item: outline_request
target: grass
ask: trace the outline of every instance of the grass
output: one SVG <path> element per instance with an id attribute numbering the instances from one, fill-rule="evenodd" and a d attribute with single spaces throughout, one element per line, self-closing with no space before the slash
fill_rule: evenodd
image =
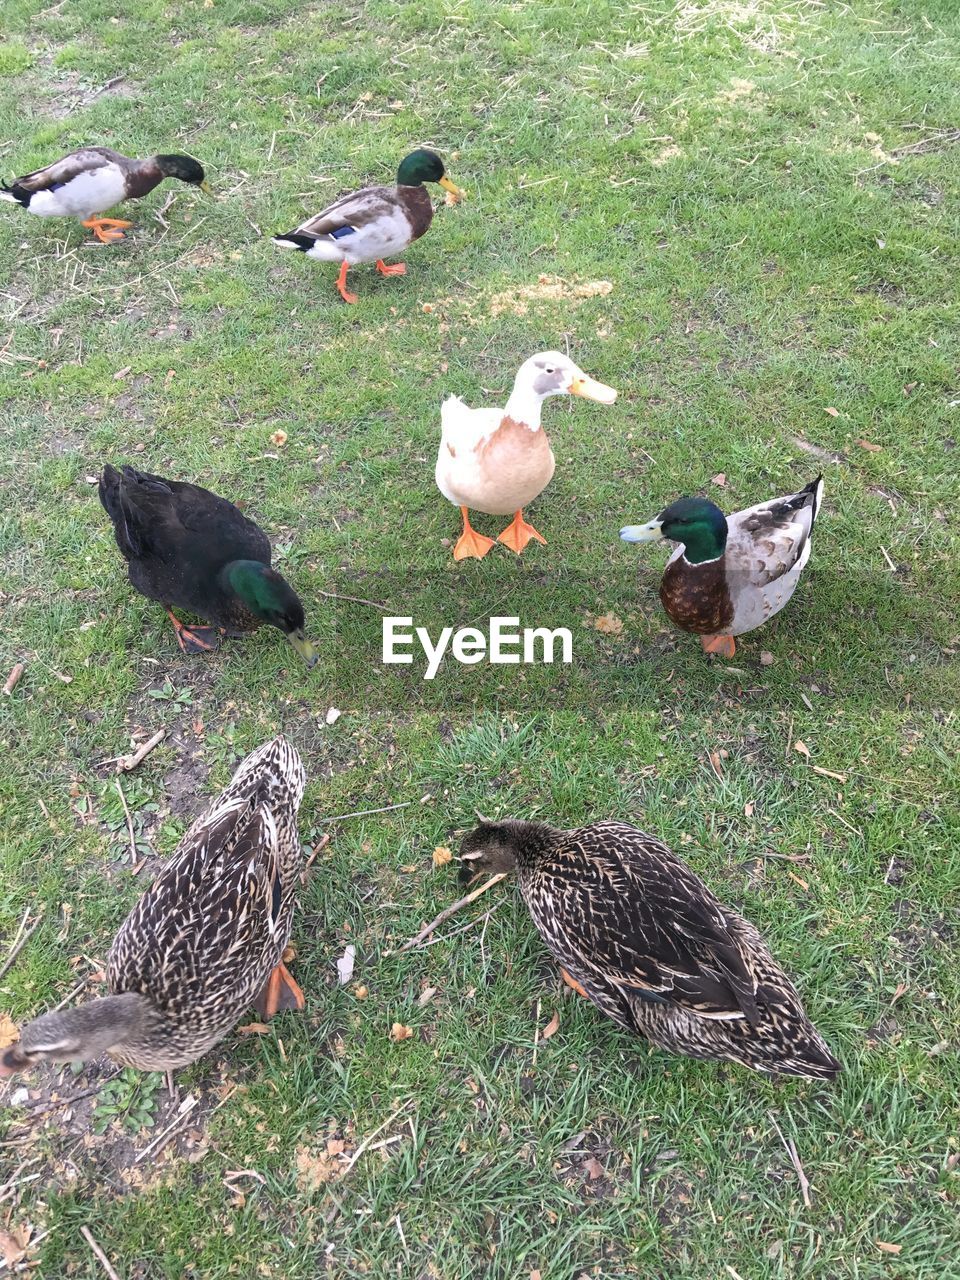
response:
<path id="1" fill-rule="evenodd" d="M 10 938 L 26 907 L 45 916 L 0 987 L 0 1007 L 19 1020 L 63 1000 L 97 965 L 150 873 L 244 753 L 281 727 L 303 751 L 311 779 L 301 818 L 305 843 L 322 847 L 295 929 L 308 1016 L 278 1020 L 268 1036 L 234 1036 L 179 1080 L 199 1101 L 178 1139 L 154 1159 L 136 1159 L 176 1113 L 166 1094 L 113 1087 L 127 1118 L 156 1096 L 155 1124 L 136 1135 L 119 1119 L 94 1138 L 96 1094 L 26 1125 L 22 1099 L 0 1117 L 5 1232 L 25 1231 L 35 1276 L 101 1276 L 79 1227 L 88 1226 L 124 1280 L 188 1276 L 635 1277 L 920 1277 L 948 1275 L 957 1255 L 957 697 L 958 144 L 960 18 L 948 0 L 867 0 L 846 7 L 794 0 L 651 0 L 642 6 L 387 2 L 305 7 L 281 0 L 116 5 L 8 0 L 0 53 L 0 159 L 7 178 L 90 140 L 138 154 L 181 149 L 201 157 L 218 192 L 213 203 L 172 184 L 141 203 L 125 243 L 100 250 L 75 227 L 0 211 L 3 669 L 25 660 L 27 675 L 0 707 L 0 930 Z M 495 913 L 449 943 L 382 958 L 457 893 L 452 867 L 432 870 L 432 848 L 454 842 L 479 810 L 569 823 L 620 815 L 658 832 L 766 932 L 846 1068 L 834 1086 L 782 1083 L 649 1051 L 566 998 L 512 890 L 477 905 Z M 276 635 L 261 633 L 203 662 L 178 655 L 160 610 L 130 592 L 90 479 L 108 459 L 195 479 L 243 502 L 272 536 L 324 656 L 308 674 Z M 724 667 L 672 632 L 655 600 L 660 555 L 618 543 L 619 525 L 648 519 L 682 491 L 706 491 L 731 508 L 799 487 L 822 469 L 828 490 L 811 566 L 791 607 Z M 617 406 L 548 404 L 558 474 L 531 514 L 549 545 L 455 567 L 456 514 L 432 487 L 442 396 L 501 403 L 523 357 L 565 344 L 589 373 L 620 388 Z M 469 200 L 439 214 L 399 281 L 357 269 L 358 307 L 339 303 L 330 269 L 275 251 L 266 238 L 359 182 L 388 180 L 411 143 L 438 145 Z M 503 613 L 575 631 L 572 667 L 442 667 L 436 679 L 380 663 L 380 611 L 317 593 L 373 598 L 435 630 Z M 126 820 L 106 760 L 162 725 L 169 736 L 124 783 L 144 871 L 131 875 Z M 27 1079 L 43 1107 L 98 1085 L 103 1066 Z M 328 1181 L 331 1142 L 352 1150 L 390 1121 L 347 1176 Z M 335 959 L 351 941 L 366 999 L 336 985 Z M 795 1146 L 814 1191 L 808 1207 L 773 1121 Z M 409 807 L 330 824 L 330 816 L 405 802 Z M 555 1011 L 561 1029 L 536 1042 Z"/>

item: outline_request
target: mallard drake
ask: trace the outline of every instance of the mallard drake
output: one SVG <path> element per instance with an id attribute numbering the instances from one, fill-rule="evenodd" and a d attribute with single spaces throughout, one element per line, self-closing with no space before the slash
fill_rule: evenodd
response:
<path id="1" fill-rule="evenodd" d="M 495 541 L 476 532 L 470 524 L 469 509 L 493 515 L 514 515 L 511 523 L 497 538 L 519 555 L 531 538 L 546 544 L 541 534 L 523 518 L 523 509 L 543 491 L 554 474 L 555 460 L 548 440 L 541 426 L 541 404 L 550 395 L 570 394 L 611 405 L 618 395 L 614 389 L 593 380 L 566 356 L 558 352 L 543 352 L 529 358 L 520 366 L 506 408 L 471 409 L 457 396 L 449 396 L 440 407 L 442 432 L 435 472 L 436 484 L 443 496 L 460 508 L 464 529 L 452 552 L 456 560 L 484 557 Z"/>
<path id="2" fill-rule="evenodd" d="M 659 592 L 665 611 L 678 628 L 700 635 L 704 651 L 732 658 L 736 650 L 734 637 L 756 629 L 780 611 L 790 599 L 811 553 L 811 532 L 822 502 L 823 481 L 820 475 L 800 492 L 757 504 L 727 517 L 708 498 L 684 497 L 673 503 L 647 524 L 622 528 L 620 537 L 630 543 L 649 542 L 664 538 L 680 543 L 666 565 Z"/>
<path id="3" fill-rule="evenodd" d="M 165 178 L 175 178 L 210 192 L 203 168 L 197 160 L 185 155 L 158 155 L 145 159 L 133 159 L 108 148 L 90 147 L 74 151 L 45 167 L 17 179 L 9 186 L 0 184 L 0 198 L 13 202 L 41 217 L 76 217 L 104 244 L 119 239 L 131 222 L 97 216 L 125 200 L 147 195 Z"/>
<path id="4" fill-rule="evenodd" d="M 271 567 L 271 545 L 265 533 L 228 501 L 197 485 L 165 479 L 124 465 L 120 474 L 109 464 L 104 467 L 99 482 L 99 498 L 113 524 L 117 545 L 128 564 L 129 580 L 139 593 L 164 605 L 181 649 L 186 652 L 213 651 L 219 644 L 215 628 L 184 625 L 172 611 L 175 606 L 213 622 L 222 634 L 243 634 L 265 623 L 279 628 L 311 668 L 318 658 L 304 631 L 305 617 L 301 601 L 285 579 Z"/>
<path id="5" fill-rule="evenodd" d="M 121 927 L 107 956 L 106 975 L 109 994 L 72 1009 L 44 1014 L 23 1027 L 20 1040 L 0 1058 L 0 1074 L 9 1075 L 42 1060 L 61 1062 L 92 1059 L 105 1051 L 119 1063 L 147 1071 L 171 1071 L 195 1061 L 223 1039 L 252 1004 L 263 1019 L 282 1009 L 304 1007 L 304 996 L 284 964 L 303 863 L 296 818 L 306 782 L 299 753 L 281 736 L 250 753 L 210 809 L 195 821 L 152 886 L 141 897 Z"/>
<path id="6" fill-rule="evenodd" d="M 406 274 L 405 263 L 386 264 L 383 259 L 401 252 L 428 230 L 433 217 L 433 203 L 423 183 L 436 182 L 447 191 L 455 202 L 463 194 L 446 175 L 442 158 L 431 150 L 419 149 L 409 154 L 399 165 L 396 187 L 373 186 L 345 195 L 291 232 L 273 237 L 273 242 L 281 247 L 296 249 L 317 260 L 342 263 L 336 286 L 345 303 L 356 303 L 359 297 L 347 290 L 347 274 L 349 266 L 376 261 L 376 270 L 387 276 Z"/>
<path id="7" fill-rule="evenodd" d="M 641 1034 L 662 1048 L 691 1057 L 727 1059 L 759 1071 L 816 1078 L 832 1078 L 841 1067 L 805 1013 L 795 988 L 771 955 L 755 927 L 716 898 L 698 876 L 657 839 L 625 823 L 603 820 L 576 830 L 558 830 L 540 822 L 487 821 L 463 839 L 461 877 L 517 869 L 520 890 L 536 926 L 569 983 L 621 1027 Z"/>

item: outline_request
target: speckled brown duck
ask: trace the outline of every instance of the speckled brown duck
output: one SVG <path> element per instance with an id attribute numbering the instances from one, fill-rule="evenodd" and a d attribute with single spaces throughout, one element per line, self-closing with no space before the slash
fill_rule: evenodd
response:
<path id="1" fill-rule="evenodd" d="M 668 562 L 660 585 L 660 598 L 669 617 L 678 628 L 699 635 L 705 652 L 733 658 L 736 648 L 734 637 L 758 628 L 783 609 L 792 596 L 811 553 L 811 533 L 822 503 L 823 481 L 820 476 L 799 492 L 758 504 L 726 517 L 709 499 L 687 496 L 674 502 L 647 524 L 622 528 L 620 537 L 627 542 L 648 542 L 664 538 L 680 543 Z"/>
<path id="2" fill-rule="evenodd" d="M 521 892 L 535 924 L 568 982 L 622 1028 L 644 1035 L 657 1046 L 686 1056 L 729 1060 L 762 1072 L 825 1079 L 835 1076 L 841 1067 L 807 1016 L 796 989 L 769 952 L 756 927 L 715 897 L 700 878 L 659 840 L 623 822 L 600 821 L 575 830 L 559 830 L 535 821 L 484 822 L 464 839 L 462 876 L 516 869 Z"/>
<path id="3" fill-rule="evenodd" d="M 89 1060 L 105 1052 L 117 1062 L 147 1071 L 173 1070 L 196 1060 L 224 1039 L 252 1004 L 264 1019 L 282 1009 L 303 1007 L 303 995 L 284 964 L 303 864 L 296 820 L 306 781 L 299 753 L 280 736 L 249 755 L 208 811 L 195 821 L 152 886 L 144 893 L 118 932 L 106 961 L 108 995 L 74 1008 L 42 1015 L 22 1028 L 20 1040 L 0 1057 L 0 1074 L 8 1075 L 44 1060 L 57 1062 Z"/>
<path id="4" fill-rule="evenodd" d="M 408 155 L 399 166 L 396 185 L 367 187 L 344 196 L 288 233 L 274 236 L 272 242 L 281 247 L 298 250 L 315 259 L 342 263 L 336 286 L 344 301 L 352 304 L 358 301 L 357 295 L 347 289 L 348 267 L 374 261 L 378 271 L 387 276 L 406 274 L 405 263 L 386 264 L 383 259 L 400 253 L 427 232 L 433 219 L 433 203 L 424 183 L 433 182 L 443 187 L 454 202 L 462 197 L 462 193 L 446 175 L 443 161 L 437 153 L 427 149 L 418 149 Z"/>
<path id="5" fill-rule="evenodd" d="M 106 464 L 99 481 L 99 497 L 112 522 L 118 547 L 127 562 L 130 582 L 141 594 L 164 605 L 180 646 L 186 653 L 217 649 L 220 634 L 243 634 L 266 624 L 279 628 L 310 667 L 316 662 L 316 653 L 306 638 L 304 609 L 294 590 L 271 565 L 272 549 L 266 534 L 229 501 L 197 485 L 166 479 L 124 465 L 121 472 Z M 186 626 L 172 611 L 176 607 L 208 620 L 214 627 Z"/>
<path id="6" fill-rule="evenodd" d="M 88 147 L 74 151 L 45 167 L 16 179 L 10 186 L 0 185 L 0 198 L 17 204 L 40 217 L 76 217 L 104 244 L 123 237 L 123 229 L 133 225 L 128 221 L 104 218 L 100 215 L 126 200 L 146 196 L 166 178 L 175 178 L 209 192 L 203 168 L 196 159 L 183 155 L 158 155 L 144 159 L 134 159 L 106 147 Z"/>

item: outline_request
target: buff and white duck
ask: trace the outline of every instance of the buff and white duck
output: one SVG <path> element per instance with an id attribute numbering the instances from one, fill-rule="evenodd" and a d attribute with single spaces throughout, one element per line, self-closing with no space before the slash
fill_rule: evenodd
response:
<path id="1" fill-rule="evenodd" d="M 435 470 L 436 485 L 447 500 L 460 508 L 464 529 L 452 553 L 457 560 L 484 557 L 495 541 L 476 532 L 469 522 L 470 509 L 493 515 L 514 515 L 510 524 L 497 538 L 519 555 L 532 538 L 545 544 L 545 538 L 523 518 L 523 510 L 547 487 L 554 473 L 555 459 L 541 422 L 541 405 L 548 396 L 570 394 L 608 405 L 616 401 L 617 391 L 587 376 L 572 360 L 558 352 L 542 352 L 526 360 L 516 375 L 513 390 L 505 408 L 470 408 L 458 396 L 450 396 L 441 407 L 442 434 Z"/>

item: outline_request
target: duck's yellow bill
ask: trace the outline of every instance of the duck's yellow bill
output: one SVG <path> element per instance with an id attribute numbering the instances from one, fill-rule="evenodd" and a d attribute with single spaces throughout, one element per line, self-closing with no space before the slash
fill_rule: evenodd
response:
<path id="1" fill-rule="evenodd" d="M 570 393 L 586 399 L 604 404 L 611 404 L 615 402 L 618 393 L 615 389 L 594 380 L 582 374 L 574 378 L 570 386 Z"/>
<path id="2" fill-rule="evenodd" d="M 439 185 L 453 196 L 455 201 L 464 199 L 464 192 L 459 188 L 445 175 L 439 179 Z"/>
<path id="3" fill-rule="evenodd" d="M 290 643 L 307 664 L 308 668 L 312 668 L 318 660 L 318 655 L 312 644 L 308 641 L 302 631 L 289 632 L 287 636 Z"/>

